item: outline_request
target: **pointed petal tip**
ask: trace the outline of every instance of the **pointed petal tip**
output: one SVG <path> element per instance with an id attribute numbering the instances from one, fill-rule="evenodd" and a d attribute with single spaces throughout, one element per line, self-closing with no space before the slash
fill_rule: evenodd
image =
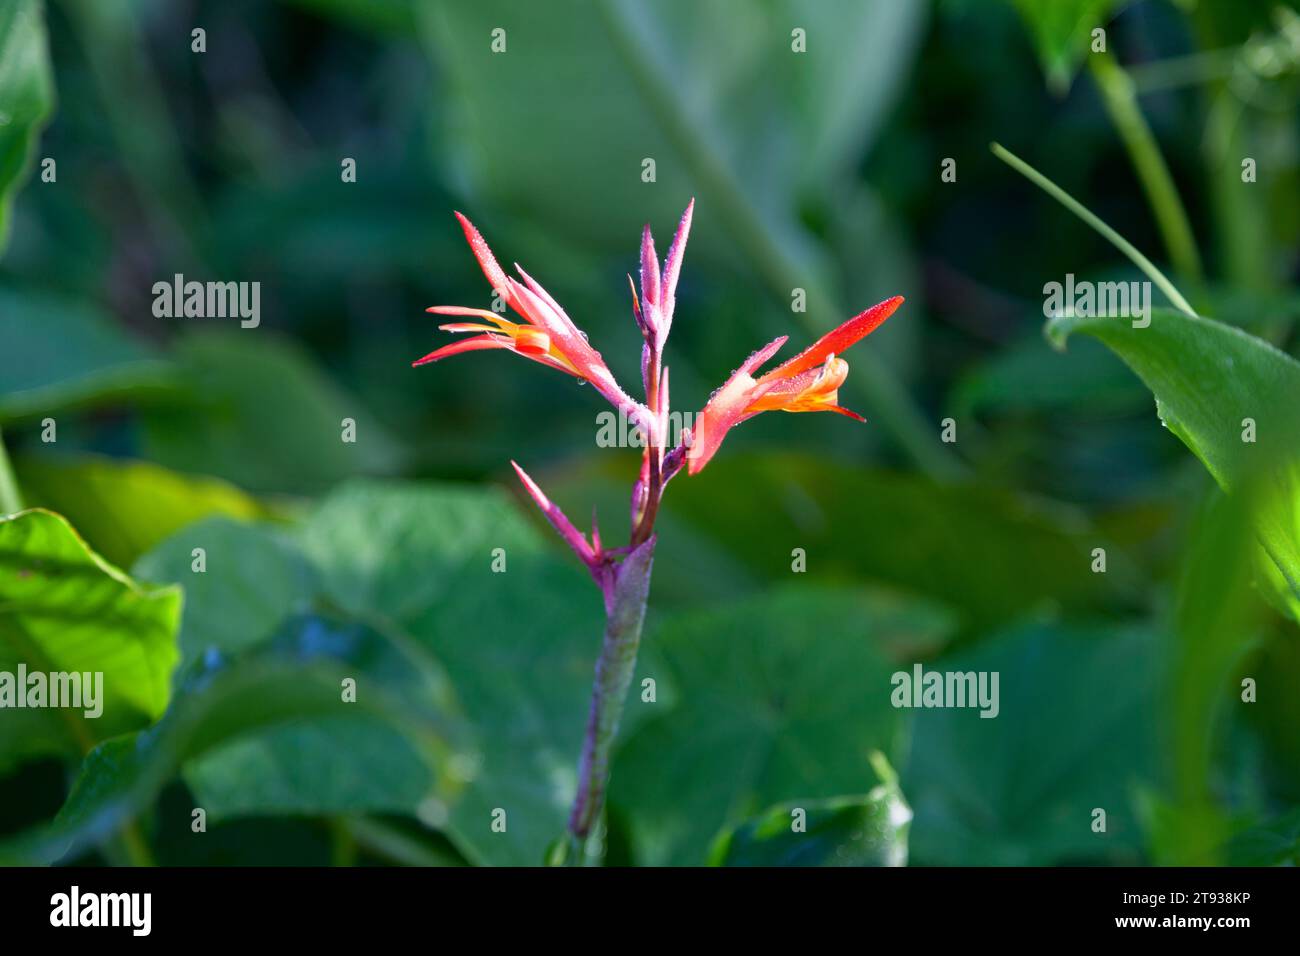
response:
<path id="1" fill-rule="evenodd" d="M 850 418 L 860 423 L 866 423 L 867 419 L 863 416 L 845 407 L 836 405 L 829 405 L 828 410 L 833 411 Z"/>
<path id="2" fill-rule="evenodd" d="M 517 462 L 512 459 L 511 464 L 525 489 L 540 507 L 544 510 L 550 508 L 550 501 L 537 484 Z"/>

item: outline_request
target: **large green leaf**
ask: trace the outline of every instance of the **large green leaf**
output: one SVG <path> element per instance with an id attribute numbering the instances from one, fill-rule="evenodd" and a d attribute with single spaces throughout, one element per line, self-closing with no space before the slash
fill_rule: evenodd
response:
<path id="1" fill-rule="evenodd" d="M 892 665 L 884 653 L 885 632 L 899 623 L 891 610 L 881 614 L 869 594 L 788 585 L 755 599 L 707 611 L 676 614 L 653 629 L 647 641 L 663 656 L 662 671 L 677 684 L 677 707 L 649 721 L 626 741 L 615 756 L 610 793 L 611 804 L 628 822 L 639 864 L 698 864 L 705 861 L 717 834 L 774 804 L 816 800 L 865 791 L 875 779 L 869 761 L 873 751 L 896 752 L 903 720 L 889 702 Z M 941 613 L 913 626 L 944 629 Z M 628 706 L 655 714 L 662 706 L 637 700 Z"/>
<path id="2" fill-rule="evenodd" d="M 136 563 L 135 574 L 152 580 L 177 582 L 185 587 L 186 601 L 180 644 L 185 665 L 206 653 L 233 655 L 265 644 L 287 618 L 311 608 L 314 574 L 297 547 L 274 529 L 218 517 L 191 525 L 164 541 Z M 201 557 L 203 571 L 195 570 Z"/>
<path id="3" fill-rule="evenodd" d="M 6 732 L 0 738 L 0 770 L 24 757 L 45 753 L 82 753 L 101 740 L 147 725 L 161 716 L 168 704 L 171 674 L 177 660 L 176 633 L 180 620 L 181 594 L 178 588 L 153 588 L 136 582 L 91 551 L 63 517 L 41 509 L 0 518 L 0 671 L 14 676 L 21 664 L 30 673 L 72 672 L 102 675 L 99 717 L 87 717 L 84 708 L 5 709 L 3 717 Z"/>
<path id="4" fill-rule="evenodd" d="M 550 841 L 563 832 L 570 803 L 602 621 L 599 594 L 574 563 L 521 518 L 508 497 L 475 489 L 355 482 L 330 496 L 305 524 L 297 543 L 267 529 L 216 519 L 182 529 L 137 565 L 159 579 L 182 581 L 193 591 L 182 639 L 187 662 L 196 667 L 262 653 L 287 641 L 299 657 L 313 647 L 322 658 L 360 668 L 358 697 L 372 684 L 390 694 L 414 681 L 431 693 L 449 678 L 438 699 L 454 696 L 474 727 L 473 747 L 455 767 L 474 778 L 460 799 L 438 807 L 417 799 L 426 783 L 408 746 L 381 727 L 358 728 L 314 719 L 297 726 L 269 728 L 185 762 L 184 775 L 213 819 L 261 813 L 401 810 L 442 826 L 474 861 L 539 864 Z M 194 547 L 205 549 L 206 572 L 192 571 Z M 492 811 L 506 810 L 506 832 L 492 831 Z M 495 548 L 502 548 L 506 571 L 493 573 Z M 339 749 L 340 736 L 357 744 Z"/>
<path id="5" fill-rule="evenodd" d="M 926 670 L 999 674 L 999 715 L 988 720 L 972 709 L 922 709 L 913 711 L 912 754 L 901 780 L 915 814 L 910 836 L 912 862 L 928 865 L 1034 865 L 1138 862 L 1141 844 L 1136 795 L 1158 779 L 1156 726 L 1162 715 L 1158 694 L 1157 643 L 1151 634 L 1130 630 L 1082 630 L 1043 625 L 1025 627 L 956 655 L 926 664 Z M 1093 832 L 1093 810 L 1106 812 L 1106 832 Z"/>
<path id="6" fill-rule="evenodd" d="M 147 455 L 176 470 L 220 476 L 257 491 L 320 491 L 356 473 L 385 473 L 395 468 L 401 455 L 398 446 L 355 397 L 336 387 L 298 346 L 257 329 L 192 334 L 180 340 L 174 354 L 191 389 L 187 400 L 148 410 L 144 419 Z M 355 421 L 355 442 L 344 441 L 343 419 Z"/>
<path id="7" fill-rule="evenodd" d="M 405 813 L 439 826 L 445 820 L 450 798 L 471 758 L 452 747 L 452 734 L 459 740 L 459 729 L 453 725 L 454 706 L 442 674 L 409 657 L 402 645 L 362 624 L 308 614 L 288 621 L 276 633 L 270 649 L 307 666 L 327 665 L 356 683 L 356 701 L 344 702 L 340 680 L 336 680 L 330 694 L 332 705 L 301 718 L 228 740 L 184 767 L 185 780 L 212 820 L 271 814 Z"/>
<path id="8" fill-rule="evenodd" d="M 227 482 L 202 476 L 183 475 L 144 461 L 126 461 L 95 456 L 27 456 L 16 459 L 15 469 L 27 503 L 64 514 L 94 548 L 108 560 L 125 567 L 180 528 L 212 515 L 248 520 L 269 516 L 267 507 Z"/>
<path id="9" fill-rule="evenodd" d="M 474 862 L 531 865 L 542 863 L 548 843 L 563 834 L 576 783 L 576 769 L 603 622 L 599 594 L 577 565 L 537 534 L 505 496 L 471 489 L 426 488 L 357 482 L 328 497 L 302 533 L 306 550 L 322 574 L 322 587 L 341 608 L 409 635 L 417 648 L 444 665 L 465 714 L 475 729 L 478 754 L 475 777 L 452 811 L 446 828 L 460 849 Z M 494 809 L 505 810 L 506 831 L 492 830 Z M 505 573 L 492 572 L 496 548 L 504 551 Z M 627 723 L 632 726 L 639 715 L 634 707 Z"/>
<path id="10" fill-rule="evenodd" d="M 0 384 L 0 421 L 55 416 L 61 411 L 128 399 L 155 399 L 172 395 L 178 382 L 170 364 L 149 348 L 130 337 L 108 317 L 89 305 L 55 296 L 3 287 L 0 291 Z"/>
<path id="11" fill-rule="evenodd" d="M 8 236 L 13 196 L 25 177 L 42 128 L 54 105 L 53 79 L 48 56 L 42 4 L 37 0 L 10 0 L 0 6 L 0 253 L 4 249 Z"/>
<path id="12" fill-rule="evenodd" d="M 65 805 L 54 823 L 0 844 L 0 861 L 52 862 L 107 838 L 150 803 L 183 766 L 199 766 L 213 754 L 220 761 L 223 749 L 276 732 L 276 728 L 312 726 L 312 721 L 333 722 L 338 736 L 366 749 L 383 737 L 358 738 L 354 732 L 359 725 L 394 733 L 420 758 L 413 777 L 428 784 L 426 800 L 449 803 L 457 787 L 455 749 L 448 741 L 455 735 L 441 711 L 426 711 L 409 697 L 395 696 L 383 690 L 359 694 L 356 704 L 343 704 L 340 695 L 341 680 L 357 671 L 326 659 L 306 659 L 279 649 L 199 672 L 179 693 L 161 723 L 147 732 L 112 738 L 88 754 Z M 356 787 L 348 752 L 337 749 L 316 749 L 301 758 L 317 760 L 315 772 L 299 781 L 285 781 L 275 765 L 261 765 L 257 777 L 240 776 L 239 781 L 263 788 L 314 782 L 320 787 L 311 798 L 331 809 L 339 786 Z M 222 807 L 208 805 L 200 793 L 198 802 L 213 823 L 221 818 Z M 372 769 L 383 755 L 366 752 L 361 761 Z"/>
<path id="13" fill-rule="evenodd" d="M 356 701 L 373 703 L 376 697 L 404 704 L 407 710 L 445 720 L 455 712 L 454 702 L 442 671 L 391 623 L 378 630 L 366 621 L 338 611 L 334 598 L 319 587 L 320 579 L 295 541 L 273 528 L 215 518 L 183 529 L 140 561 L 137 570 L 158 579 L 184 582 L 189 597 L 181 635 L 189 686 L 202 681 L 202 674 L 226 663 L 276 654 L 290 662 L 332 666 L 356 681 Z M 420 812 L 431 785 L 429 763 L 403 728 L 377 718 L 372 709 L 333 706 L 288 725 L 276 724 L 225 743 L 184 763 L 184 777 L 212 819 L 275 813 L 376 812 L 387 811 Z M 203 549 L 204 570 L 195 571 L 194 549 Z M 343 701 L 337 683 L 331 695 L 336 705 Z"/>
<path id="14" fill-rule="evenodd" d="M 1251 496 L 1259 539 L 1273 566 L 1268 572 L 1276 590 L 1300 617 L 1300 363 L 1265 342 L 1229 325 L 1164 309 L 1156 309 L 1147 328 L 1134 328 L 1130 322 L 1105 318 L 1065 316 L 1050 320 L 1045 329 L 1050 339 L 1061 348 L 1074 332 L 1096 337 L 1117 353 L 1154 392 L 1161 421 L 1198 457 L 1223 488 Z"/>

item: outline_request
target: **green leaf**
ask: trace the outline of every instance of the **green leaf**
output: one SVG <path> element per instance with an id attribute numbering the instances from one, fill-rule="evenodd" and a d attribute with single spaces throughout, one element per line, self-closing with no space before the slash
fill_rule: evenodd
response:
<path id="1" fill-rule="evenodd" d="M 82 754 L 98 741 L 147 725 L 161 716 L 168 703 L 171 673 L 177 661 L 176 634 L 180 619 L 181 597 L 180 589 L 151 587 L 139 584 L 92 552 L 63 517 L 41 509 L 0 518 L 0 671 L 15 675 L 20 664 L 30 673 L 72 672 L 103 675 L 98 700 L 103 712 L 97 717 L 86 716 L 86 708 L 15 709 L 5 711 L 6 733 L 0 739 L 0 769 L 34 755 L 49 753 Z"/>
<path id="2" fill-rule="evenodd" d="M 360 694 L 355 704 L 341 703 L 340 681 L 351 669 L 325 659 L 306 660 L 284 653 L 264 653 L 193 675 L 193 681 L 181 690 L 161 723 L 145 733 L 113 738 L 88 754 L 65 805 L 54 823 L 0 844 L 0 859 L 25 863 L 58 861 L 106 838 L 146 807 L 183 766 L 196 764 L 209 754 L 221 754 L 223 746 L 281 727 L 294 727 L 313 720 L 381 720 L 386 727 L 400 728 L 403 738 L 422 756 L 421 779 L 429 781 L 429 800 L 450 802 L 457 786 L 455 750 L 447 744 L 454 732 L 439 713 L 429 713 L 385 692 Z M 315 755 L 323 767 L 334 769 L 333 786 L 351 779 L 348 752 L 337 750 Z M 341 708 L 355 708 L 349 717 L 340 717 Z M 329 801 L 328 790 L 315 799 Z M 265 779 L 251 781 L 266 786 Z"/>
<path id="3" fill-rule="evenodd" d="M 28 173 L 40 133 L 54 106 L 53 78 L 49 60 L 42 6 L 38 0 L 11 0 L 0 7 L 0 254 L 7 243 L 14 195 Z"/>
<path id="4" fill-rule="evenodd" d="M 1063 316 L 1047 322 L 1046 335 L 1060 348 L 1075 332 L 1095 337 L 1117 353 L 1154 393 L 1161 421 L 1200 459 L 1223 489 L 1249 495 L 1255 506 L 1255 520 L 1260 542 L 1274 566 L 1266 572 L 1277 594 L 1300 617 L 1300 364 L 1271 345 L 1229 325 L 1164 309 L 1155 309 L 1149 327 L 1135 329 L 1130 322 L 1106 318 Z M 1245 440 L 1250 427 L 1254 439 Z"/>
<path id="5" fill-rule="evenodd" d="M 395 442 L 354 397 L 334 386 L 300 347 L 257 329 L 193 334 L 183 338 L 174 351 L 184 379 L 190 386 L 189 400 L 149 409 L 144 416 L 147 456 L 175 470 L 217 475 L 256 491 L 320 491 L 356 473 L 384 473 L 396 469 L 402 453 Z M 343 441 L 343 419 L 355 421 L 355 442 Z"/>
<path id="6" fill-rule="evenodd" d="M 1253 460 L 1274 449 L 1300 454 L 1295 447 L 1281 444 L 1295 435 L 1300 413 L 1300 364 L 1271 345 L 1236 328 L 1209 319 L 1193 317 L 1167 309 L 1153 309 L 1149 328 L 1135 328 L 1130 321 L 1099 317 L 1061 316 L 1048 321 L 1045 333 L 1058 348 L 1064 348 L 1069 337 L 1076 332 L 1096 337 L 1119 355 L 1155 393 L 1162 421 L 1200 458 L 1218 482 L 1226 488 L 1251 469 Z M 1242 441 L 1243 419 L 1249 417 L 1257 422 L 1257 443 Z"/>
<path id="7" fill-rule="evenodd" d="M 1152 635 L 1131 629 L 1080 630 L 1039 625 L 1025 627 L 962 653 L 927 663 L 926 671 L 998 673 L 999 713 L 991 720 L 968 708 L 913 710 L 912 755 L 901 779 L 915 813 L 910 834 L 912 862 L 925 865 L 1039 865 L 1101 863 L 1138 863 L 1142 844 L 1135 790 L 1152 782 L 1156 753 L 1154 727 L 1162 715 L 1158 698 L 1157 643 Z M 1106 810 L 1106 832 L 1093 832 L 1093 808 Z"/>
<path id="8" fill-rule="evenodd" d="M 79 302 L 45 294 L 0 287 L 0 371 L 0 422 L 49 416 L 64 410 L 96 406 L 127 399 L 146 400 L 172 396 L 178 383 L 172 366 L 147 347 L 135 341 L 99 310 Z"/>
<path id="9" fill-rule="evenodd" d="M 871 596 L 846 591 L 788 586 L 746 602 L 673 616 L 652 628 L 647 643 L 657 647 L 664 662 L 661 669 L 678 686 L 678 707 L 646 722 L 614 755 L 610 803 L 628 821 L 638 864 L 685 865 L 703 863 L 720 829 L 738 824 L 772 804 L 826 799 L 863 791 L 874 780 L 869 761 L 873 751 L 895 752 L 902 723 L 900 712 L 890 705 L 890 674 L 894 668 L 881 651 L 882 624 Z M 634 699 L 629 708 L 657 714 L 662 705 Z M 637 676 L 661 677 L 658 670 Z M 930 626 L 943 627 L 941 616 Z"/>
<path id="10" fill-rule="evenodd" d="M 243 816 L 278 814 L 405 813 L 439 826 L 446 818 L 451 785 L 460 786 L 459 767 L 469 766 L 470 756 L 448 746 L 461 729 L 453 726 L 454 705 L 442 674 L 409 656 L 401 644 L 360 623 L 309 615 L 286 621 L 270 648 L 295 661 L 328 663 L 344 676 L 333 683 L 331 707 L 299 719 L 229 740 L 185 766 L 183 777 L 213 821 Z M 355 681 L 357 703 L 342 700 L 341 679 Z"/>
<path id="11" fill-rule="evenodd" d="M 442 671 L 391 624 L 376 624 L 339 610 L 295 541 L 274 528 L 213 519 L 183 529 L 140 561 L 137 569 L 163 580 L 184 581 L 189 599 L 181 636 L 187 671 L 219 669 L 225 663 L 277 654 L 289 661 L 328 664 L 355 681 L 357 702 L 373 702 L 376 697 L 400 703 L 409 711 L 444 722 L 455 712 L 455 703 Z M 185 764 L 185 779 L 213 820 L 269 813 L 416 812 L 445 817 L 445 801 L 423 807 L 430 787 L 429 764 L 408 732 L 367 708 L 348 705 L 309 714 L 289 725 L 275 725 L 228 742 Z M 204 570 L 194 571 L 194 548 L 203 549 Z M 336 682 L 331 697 L 342 705 L 342 688 Z M 191 674 L 190 685 L 202 679 Z"/>
<path id="12" fill-rule="evenodd" d="M 907 828 L 912 815 L 895 782 L 879 785 L 866 795 L 781 805 L 726 832 L 715 845 L 709 863 L 714 866 L 902 866 L 907 862 Z M 793 824 L 798 814 L 803 828 L 796 831 Z"/>
<path id="13" fill-rule="evenodd" d="M 264 529 L 217 519 L 181 530 L 138 564 L 160 579 L 185 581 L 194 593 L 182 640 L 188 662 L 245 658 L 289 639 L 299 649 L 314 647 L 329 660 L 353 660 L 370 679 L 358 680 L 361 699 L 371 683 L 390 692 L 416 677 L 432 688 L 449 678 L 440 712 L 451 713 L 453 693 L 475 734 L 458 768 L 474 778 L 459 799 L 441 808 L 411 803 L 421 790 L 413 762 L 397 740 L 381 741 L 370 727 L 369 744 L 342 749 L 329 743 L 341 735 L 359 741 L 360 730 L 312 720 L 295 727 L 270 729 L 186 763 L 185 776 L 214 818 L 263 812 L 318 812 L 325 808 L 405 811 L 442 825 L 460 848 L 476 862 L 538 864 L 548 843 L 565 830 L 602 624 L 599 593 L 575 563 L 522 519 L 508 497 L 475 489 L 353 482 L 328 497 L 296 536 L 302 547 Z M 192 548 L 205 547 L 207 571 L 191 572 Z M 492 810 L 507 810 L 507 832 L 492 832 Z M 495 548 L 503 549 L 506 573 L 492 572 Z"/>
<path id="14" fill-rule="evenodd" d="M 94 456 L 28 456 L 19 457 L 14 466 L 27 503 L 64 514 L 96 550 L 113 563 L 126 567 L 178 529 L 216 514 L 244 520 L 269 517 L 268 509 L 241 490 L 221 480 L 201 476 L 181 475 L 145 461 L 126 461 Z"/>
<path id="15" fill-rule="evenodd" d="M 1120 4 L 1120 0 L 1013 0 L 1032 36 L 1040 61 L 1051 87 L 1060 94 L 1067 91 L 1081 62 L 1091 49 L 1091 30 L 1100 27 L 1104 28 Z"/>
<path id="16" fill-rule="evenodd" d="M 214 518 L 188 526 L 160 544 L 135 565 L 134 573 L 149 580 L 174 582 L 185 587 L 186 601 L 180 644 L 185 666 L 204 653 L 235 654 L 266 644 L 286 619 L 309 608 L 314 590 L 314 573 L 295 544 L 274 528 L 237 522 L 224 518 Z M 202 549 L 203 571 L 196 571 L 195 549 Z"/>
<path id="17" fill-rule="evenodd" d="M 476 732 L 476 776 L 451 810 L 446 831 L 468 859 L 478 863 L 533 865 L 542 863 L 547 846 L 564 832 L 576 784 L 576 770 L 603 623 L 599 593 L 575 562 L 540 537 L 505 496 L 473 489 L 433 488 L 355 481 L 328 497 L 302 533 L 305 549 L 322 574 L 322 587 L 341 608 L 402 632 L 445 668 L 464 713 Z M 506 832 L 492 832 L 492 813 L 497 807 L 506 811 Z M 496 548 L 503 549 L 506 572 L 492 572 Z M 624 727 L 633 726 L 640 715 L 633 711 Z"/>

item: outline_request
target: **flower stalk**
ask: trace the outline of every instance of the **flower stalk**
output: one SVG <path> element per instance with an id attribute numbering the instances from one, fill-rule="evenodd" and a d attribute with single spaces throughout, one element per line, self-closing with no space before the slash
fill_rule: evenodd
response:
<path id="1" fill-rule="evenodd" d="M 751 354 L 697 414 L 695 434 L 686 429 L 675 446 L 669 448 L 669 372 L 662 354 L 673 320 L 677 285 L 693 215 L 694 201 L 687 206 L 661 267 L 648 224 L 641 235 L 639 290 L 630 277 L 633 317 L 644 339 L 641 364 L 644 404 L 629 396 L 581 331 L 542 286 L 516 265 L 520 280 L 506 275 L 477 229 L 458 213 L 460 224 L 483 273 L 506 306 L 525 320 L 521 323 L 484 309 L 449 306 L 430 307 L 429 313 L 474 319 L 442 325 L 443 331 L 478 334 L 437 349 L 415 362 L 418 367 L 464 352 L 506 350 L 590 383 L 644 434 L 641 468 L 630 495 L 631 531 L 627 546 L 606 548 L 593 513 L 590 537 L 579 530 L 518 464 L 512 462 L 519 479 L 544 516 L 587 569 L 603 594 L 606 618 L 563 853 L 551 861 L 580 865 L 597 858 L 590 841 L 602 818 L 612 759 L 626 698 L 634 676 L 647 605 L 656 541 L 655 524 L 666 485 L 684 469 L 693 476 L 707 465 L 732 427 L 764 411 L 833 411 L 862 422 L 864 418 L 838 404 L 838 390 L 849 372 L 841 354 L 887 319 L 902 302 L 901 296 L 885 300 L 832 330 L 802 352 L 767 373 L 753 377 L 787 340 L 783 336 Z"/>
<path id="2" fill-rule="evenodd" d="M 578 771 L 578 783 L 569 822 L 569 863 L 580 865 L 587 859 L 587 843 L 600 819 L 610 772 L 610 762 L 628 691 L 634 675 L 650 585 L 655 537 L 651 537 L 628 555 L 619 567 L 607 613 L 607 619 L 601 651 L 597 662 L 590 709 Z"/>

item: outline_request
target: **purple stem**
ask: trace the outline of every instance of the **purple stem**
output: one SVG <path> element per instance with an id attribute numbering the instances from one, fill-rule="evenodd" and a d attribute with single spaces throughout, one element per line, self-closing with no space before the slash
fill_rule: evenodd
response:
<path id="1" fill-rule="evenodd" d="M 634 673 L 649 589 L 656 538 L 652 536 L 633 550 L 617 567 L 607 594 L 607 621 L 600 655 L 597 662 L 590 710 L 578 772 L 578 784 L 569 824 L 570 845 L 569 864 L 585 864 L 587 842 L 603 811 L 612 753 L 627 695 Z"/>

